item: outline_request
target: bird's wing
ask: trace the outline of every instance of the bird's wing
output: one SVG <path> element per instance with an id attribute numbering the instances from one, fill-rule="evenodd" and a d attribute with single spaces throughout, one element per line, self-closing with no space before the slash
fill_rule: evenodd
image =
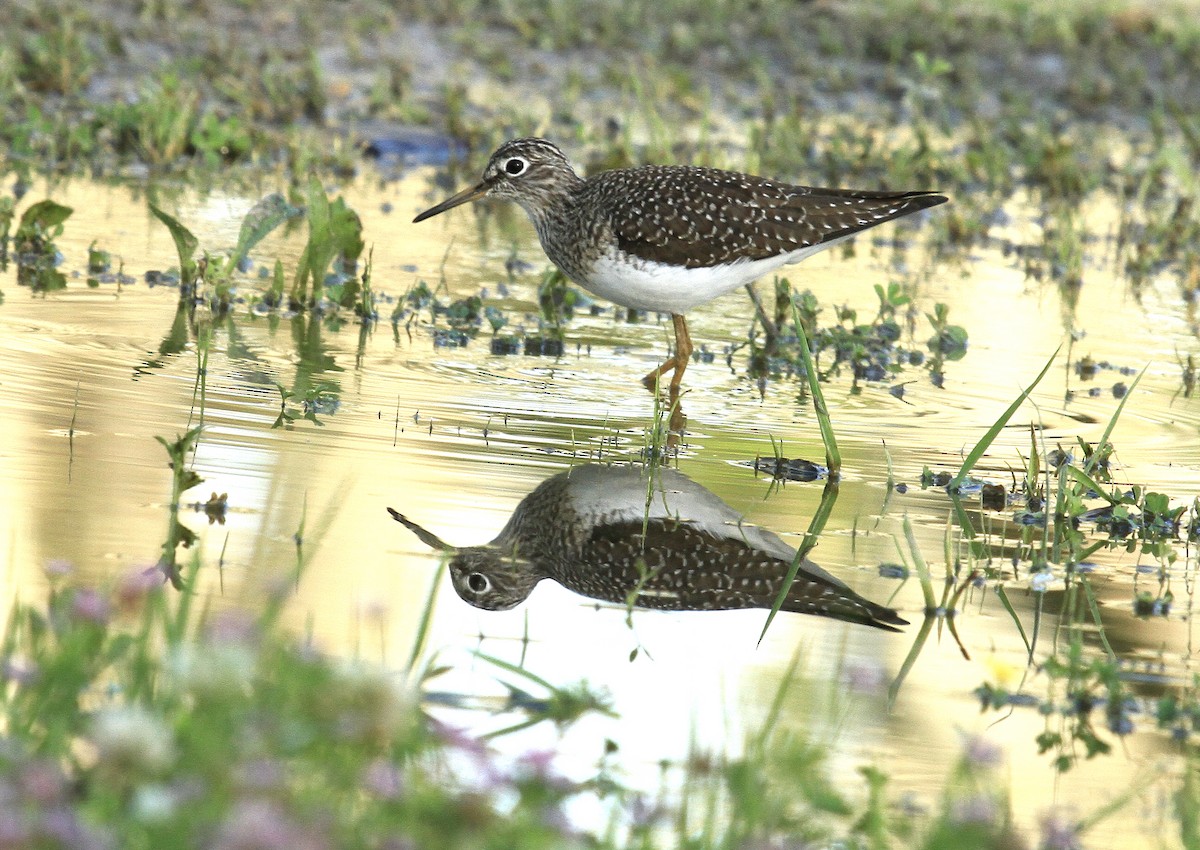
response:
<path id="1" fill-rule="evenodd" d="M 597 525 L 579 553 L 579 561 L 554 578 L 573 591 L 596 598 L 625 603 L 632 592 L 637 606 L 670 610 L 716 610 L 757 607 L 770 609 L 791 564 L 734 537 L 717 537 L 688 523 L 654 519 L 646 523 L 633 521 Z M 805 560 L 783 603 L 783 610 L 813 614 L 889 629 L 905 622 L 890 609 L 871 603 L 836 581 L 826 580 L 824 570 Z"/>
<path id="2" fill-rule="evenodd" d="M 621 210 L 608 221 L 621 250 L 643 259 L 693 268 L 774 257 L 831 242 L 875 225 L 945 201 L 946 197 L 928 192 L 884 192 L 829 189 L 795 186 L 748 175 L 706 168 L 649 166 L 627 172 L 605 172 L 590 180 L 586 191 L 615 196 L 618 203 L 601 204 L 604 208 Z M 636 175 L 636 179 L 621 179 L 621 174 Z"/>

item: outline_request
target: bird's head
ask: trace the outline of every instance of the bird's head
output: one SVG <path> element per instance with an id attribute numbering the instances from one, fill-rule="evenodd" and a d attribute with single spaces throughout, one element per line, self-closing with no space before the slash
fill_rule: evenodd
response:
<path id="1" fill-rule="evenodd" d="M 527 599 L 541 577 L 531 563 L 518 557 L 517 552 L 493 545 L 458 548 L 451 546 L 432 533 L 393 509 L 387 508 L 392 517 L 415 533 L 421 541 L 432 548 L 448 553 L 450 557 L 449 569 L 453 586 L 460 597 L 473 606 L 487 610 L 509 610 Z"/>
<path id="2" fill-rule="evenodd" d="M 541 138 L 525 138 L 507 141 L 492 155 L 478 183 L 461 191 L 417 216 L 414 223 L 423 221 L 455 207 L 487 196 L 505 198 L 515 201 L 533 216 L 550 205 L 556 195 L 579 180 L 567 159 L 555 145 Z"/>
<path id="3" fill-rule="evenodd" d="M 449 566 L 452 583 L 459 596 L 473 606 L 487 610 L 508 610 L 523 602 L 530 594 L 540 579 L 529 563 L 521 560 L 514 555 L 489 546 L 463 548 L 457 550 L 451 560 Z"/>

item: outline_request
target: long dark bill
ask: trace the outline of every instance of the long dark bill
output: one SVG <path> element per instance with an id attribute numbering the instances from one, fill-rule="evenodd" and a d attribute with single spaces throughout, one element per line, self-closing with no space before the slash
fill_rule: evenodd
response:
<path id="1" fill-rule="evenodd" d="M 414 218 L 413 222 L 417 223 L 442 213 L 457 206 L 473 201 L 485 195 L 490 187 L 482 181 L 473 187 L 465 189 L 433 207 L 421 213 Z"/>
<path id="2" fill-rule="evenodd" d="M 401 523 L 408 528 L 424 543 L 434 549 L 442 551 L 448 551 L 454 548 L 447 544 L 434 534 L 425 529 L 390 507 L 387 508 L 390 515 L 397 521 Z"/>

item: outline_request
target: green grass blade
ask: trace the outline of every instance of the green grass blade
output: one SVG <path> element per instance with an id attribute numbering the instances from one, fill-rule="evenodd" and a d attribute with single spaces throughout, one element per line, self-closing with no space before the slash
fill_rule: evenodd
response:
<path id="1" fill-rule="evenodd" d="M 913 558 L 914 566 L 922 590 L 927 616 L 936 610 L 937 604 L 933 588 L 930 569 L 918 546 L 910 518 L 906 515 L 903 522 L 903 528 L 906 540 Z"/>
<path id="2" fill-rule="evenodd" d="M 475 656 L 488 663 L 540 685 L 548 691 L 552 693 L 558 690 L 554 685 L 526 669 L 479 651 L 473 651 Z"/>
<path id="3" fill-rule="evenodd" d="M 893 705 L 901 687 L 909 672 L 914 665 L 934 625 L 939 619 L 937 615 L 937 604 L 928 565 L 920 551 L 910 518 L 906 516 L 902 525 L 922 590 L 925 604 L 925 617 L 909 652 L 905 658 L 897 675 L 889 689 L 889 707 Z"/>
<path id="4" fill-rule="evenodd" d="M 424 605 L 415 635 L 412 649 L 405 669 L 407 674 L 411 675 L 426 645 L 429 633 L 429 629 L 441 579 L 446 569 L 447 559 L 443 557 L 432 581 Z"/>
<path id="5" fill-rule="evenodd" d="M 986 544 L 976 540 L 976 536 L 972 521 L 960 496 L 948 487 L 948 493 L 956 522 L 964 539 L 969 542 L 971 554 L 975 557 L 981 558 L 986 556 Z"/>
<path id="6" fill-rule="evenodd" d="M 762 641 L 771 623 L 781 608 L 805 557 L 815 547 L 836 502 L 838 490 L 837 481 L 831 476 L 825 486 L 820 503 L 810 522 L 809 527 L 794 557 L 784 581 L 764 624 L 758 640 L 759 645 Z"/>
<path id="7" fill-rule="evenodd" d="M 901 665 L 899 670 L 888 691 L 889 709 L 893 706 L 904 681 L 918 658 L 936 621 L 935 617 L 927 615 L 922 623 L 911 648 Z"/>
<path id="8" fill-rule="evenodd" d="M 1021 393 L 994 424 L 990 427 L 983 437 L 967 455 L 958 473 L 946 488 L 951 491 L 957 490 L 971 470 L 987 450 L 1012 417 L 1044 377 L 1055 360 L 1061 349 L 1061 345 L 1051 356 L 1035 380 L 1025 389 Z"/>
<path id="9" fill-rule="evenodd" d="M 997 587 L 996 593 L 1009 615 L 1012 619 L 1025 646 L 1029 660 L 1032 661 L 1032 646 L 1021 622 L 1010 600 L 1004 587 L 1002 585 Z"/>
<path id="10" fill-rule="evenodd" d="M 1065 469 L 1068 476 L 1075 479 L 1079 484 L 1092 491 L 1112 505 L 1118 504 L 1118 501 L 1110 496 L 1103 487 L 1084 471 L 1072 465 L 1066 465 Z M 1097 447 L 1097 449 L 1104 444 L 1101 442 Z M 1094 453 L 1093 458 L 1097 456 Z"/>
<path id="11" fill-rule="evenodd" d="M 827 405 L 820 387 L 817 372 L 808 341 L 794 299 L 791 301 L 792 316 L 799 343 L 800 354 L 813 400 L 813 406 L 826 452 L 826 458 L 831 480 L 840 472 L 841 460 Z"/>
<path id="12" fill-rule="evenodd" d="M 1090 474 L 1096 460 L 1102 456 L 1102 449 L 1106 444 L 1120 417 L 1126 404 L 1149 367 L 1148 363 L 1133 381 L 1111 417 L 1092 455 L 1088 459 L 1084 466 L 1084 471 Z"/>
<path id="13" fill-rule="evenodd" d="M 538 717 L 534 717 L 500 729 L 480 735 L 482 740 L 489 740 L 511 734 L 534 726 L 542 722 L 544 718 Z"/>
<path id="14" fill-rule="evenodd" d="M 1030 642 L 1029 657 L 1031 663 L 1033 659 L 1033 655 L 1039 635 L 1045 597 L 1045 591 L 1037 593 L 1037 600 L 1034 609 L 1034 620 L 1032 633 Z"/>
<path id="15" fill-rule="evenodd" d="M 766 716 L 761 726 L 757 731 L 753 739 L 756 746 L 760 752 L 765 751 L 767 742 L 774 731 L 781 715 L 786 696 L 795 680 L 801 657 L 801 650 L 798 646 L 793 654 L 789 664 L 777 688 Z"/>
<path id="16" fill-rule="evenodd" d="M 1103 646 L 1111 661 L 1116 662 L 1117 656 L 1107 637 L 1106 631 L 1094 592 L 1086 576 L 1081 574 L 1080 578 L 1091 615 L 1097 628 L 1097 632 Z"/>

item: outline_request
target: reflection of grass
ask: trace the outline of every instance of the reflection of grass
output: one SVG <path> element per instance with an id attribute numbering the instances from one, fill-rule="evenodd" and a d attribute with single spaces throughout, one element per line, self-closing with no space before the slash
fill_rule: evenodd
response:
<path id="1" fill-rule="evenodd" d="M 184 585 L 177 559 L 177 547 L 191 548 L 197 541 L 196 534 L 178 519 L 184 492 L 203 483 L 203 479 L 189 466 L 187 459 L 200 439 L 201 427 L 191 429 L 172 442 L 160 436 L 156 438 L 168 453 L 172 477 L 167 533 L 158 567 L 177 589 L 182 589 Z"/>
<path id="2" fill-rule="evenodd" d="M 64 822 L 86 839 L 109 834 L 146 846 L 189 847 L 207 838 L 229 847 L 265 826 L 299 846 L 375 848 L 406 840 L 427 847 L 492 846 L 555 847 L 574 839 L 599 848 L 786 846 L 786 842 L 878 848 L 987 848 L 1022 845 L 1005 789 L 1000 752 L 984 739 L 969 739 L 925 815 L 903 805 L 885 766 L 869 766 L 852 779 L 833 771 L 826 745 L 808 730 L 784 727 L 785 707 L 804 689 L 794 660 L 759 725 L 748 734 L 740 753 L 697 746 L 683 764 L 665 766 L 669 777 L 657 796 L 623 786 L 619 751 L 610 743 L 593 776 L 565 778 L 553 753 L 539 751 L 503 758 L 488 741 L 541 725 L 565 734 L 579 723 L 614 723 L 608 698 L 586 683 L 553 683 L 520 664 L 480 655 L 509 684 L 499 730 L 484 738 L 466 734 L 430 717 L 440 703 L 469 708 L 470 699 L 432 690 L 445 668 L 429 643 L 441 571 L 430 587 L 404 669 L 398 675 L 365 662 L 334 659 L 280 628 L 280 617 L 329 521 L 298 521 L 295 563 L 281 568 L 258 615 L 211 612 L 197 594 L 201 555 L 179 567 L 175 550 L 197 540 L 178 520 L 183 493 L 201 482 L 188 465 L 197 430 L 164 444 L 173 468 L 166 544 L 159 567 L 132 572 L 100 587 L 72 577 L 55 563 L 48 604 L 15 606 L 0 648 L 6 686 L 0 690 L 0 722 L 10 743 L 0 754 L 3 775 L 15 780 L 0 806 L 37 838 Z M 1064 769 L 1081 756 L 1107 753 L 1109 736 L 1128 733 L 1134 702 L 1118 666 L 1089 654 L 1077 629 L 1041 669 L 1051 682 L 1046 729 L 1036 741 Z M 1186 738 L 1200 716 L 1196 685 L 1161 698 L 1154 708 L 1159 724 Z M 1128 794 L 1082 821 L 1046 820 L 1042 846 L 1063 846 L 1125 804 Z M 934 599 L 930 571 L 909 532 L 909 544 L 930 610 L 954 611 L 966 584 L 947 583 L 941 603 Z M 564 814 L 575 801 L 611 808 L 614 827 L 591 835 Z M 1177 825 L 1185 836 L 1200 809 L 1194 785 L 1185 781 L 1177 791 Z M 994 708 L 1013 705 L 1010 693 L 995 685 L 979 693 Z M 930 616 L 921 630 L 916 649 L 938 620 Z M 1091 472 L 1102 468 L 1101 453 L 1090 452 Z M 1079 608 L 1094 611 L 1090 596 L 1079 595 Z M 179 591 L 162 586 L 164 571 Z"/>
<path id="3" fill-rule="evenodd" d="M 47 606 L 17 605 L 0 647 L 8 684 L 0 693 L 0 712 L 9 743 L 0 754 L 10 791 L 0 805 L 35 846 L 51 846 L 67 825 L 83 847 L 117 834 L 129 846 L 184 847 L 294 846 L 319 848 L 460 847 L 734 848 L 832 845 L 867 848 L 988 848 L 1028 845 L 1013 822 L 999 750 L 984 738 L 967 738 L 931 809 L 922 814 L 902 802 L 885 767 L 870 766 L 849 777 L 833 769 L 826 745 L 807 731 L 785 725 L 786 707 L 807 689 L 794 658 L 757 727 L 749 732 L 739 754 L 696 744 L 683 764 L 664 766 L 666 781 L 657 794 L 625 787 L 618 745 L 608 741 L 593 775 L 564 775 L 554 751 L 537 750 L 504 757 L 493 743 L 435 720 L 436 704 L 467 705 L 468 700 L 430 688 L 446 668 L 427 653 L 436 582 L 432 585 L 408 663 L 400 674 L 361 660 L 336 659 L 281 629 L 278 615 L 304 568 L 304 526 L 297 533 L 297 571 L 274 586 L 259 616 L 207 610 L 193 595 L 200 559 L 192 559 L 181 594 L 163 588 L 157 572 L 136 571 L 100 588 L 72 578 L 68 566 L 55 563 Z M 489 736 L 494 740 L 544 722 L 564 734 L 585 717 L 593 724 L 615 721 L 604 695 L 583 684 L 560 686 L 503 659 L 479 656 L 510 683 L 503 711 L 517 720 Z M 1043 825 L 1042 847 L 1074 846 L 1083 823 L 1048 819 Z M 611 825 L 594 833 L 567 818 L 568 805 L 611 810 Z M 1178 796 L 1178 827 L 1188 829 L 1199 806 L 1190 779 Z M 247 843 L 265 834 L 287 838 L 287 845 Z M 1103 808 L 1086 825 L 1112 812 Z"/>
<path id="4" fill-rule="evenodd" d="M 1032 629 L 1027 630 L 1013 601 L 1013 586 L 994 565 L 990 541 L 980 533 L 964 500 L 972 493 L 988 498 L 975 467 L 1049 368 L 1051 362 L 968 453 L 956 476 L 926 476 L 927 486 L 937 479 L 949 494 L 959 535 L 969 544 L 970 574 L 948 574 L 941 602 L 936 599 L 930 574 L 906 518 L 905 529 L 925 598 L 927 618 L 892 688 L 893 699 L 922 649 L 934 619 L 944 619 L 957 638 L 954 616 L 963 593 L 987 576 L 997 580 L 994 589 L 1027 654 L 1029 669 L 1018 685 L 1010 675 L 997 675 L 976 690 L 986 711 L 1036 706 L 1047 722 L 1035 741 L 1039 753 L 1050 753 L 1055 769 L 1065 773 L 1080 762 L 1112 752 L 1112 740 L 1135 732 L 1138 716 L 1146 716 L 1192 751 L 1200 717 L 1200 699 L 1195 682 L 1180 685 L 1162 677 L 1145 697 L 1129 680 L 1129 667 L 1114 651 L 1091 577 L 1095 567 L 1089 559 L 1102 550 L 1125 550 L 1157 564 L 1158 591 L 1136 590 L 1127 610 L 1144 620 L 1169 617 L 1174 599 L 1169 577 L 1188 565 L 1187 549 L 1195 538 L 1197 504 L 1172 505 L 1167 495 L 1113 482 L 1111 437 L 1129 397 L 1142 377 L 1135 378 L 1095 445 L 1078 440 L 1078 451 L 1048 448 L 1034 431 L 1029 456 L 1023 459 L 1025 477 L 1011 497 L 1019 504 L 1012 517 L 1020 534 L 1019 556 L 1012 559 L 1014 574 L 1026 571 L 1028 589 L 1034 597 Z M 1040 645 L 1051 589 L 1061 587 L 1057 618 L 1049 648 Z M 1021 693 L 1025 678 L 1031 674 L 1045 679 L 1045 695 Z M 1001 486 L 1000 502 L 990 510 L 1007 510 L 1009 501 Z M 1189 805 L 1186 788 L 1180 792 L 1181 818 Z M 947 547 L 946 564 L 955 561 Z"/>
<path id="5" fill-rule="evenodd" d="M 372 288 L 370 254 L 360 279 L 357 275 L 357 263 L 364 246 L 359 218 L 340 197 L 331 202 L 314 180 L 308 199 L 309 238 L 296 269 L 291 292 L 285 297 L 285 270 L 277 258 L 266 289 L 250 297 L 253 308 L 277 318 L 286 305 L 295 311 L 291 323 L 299 361 L 293 388 L 280 387 L 281 409 L 274 427 L 288 426 L 298 417 L 286 406 L 293 399 L 301 405 L 303 418 L 321 426 L 318 416 L 335 412 L 340 401 L 337 382 L 321 377 L 325 372 L 340 371 L 327 353 L 321 337 L 323 320 L 336 330 L 342 309 L 352 312 L 365 326 L 376 320 L 375 294 Z M 175 354 L 185 349 L 191 331 L 198 356 L 196 391 L 202 425 L 208 361 L 215 331 L 222 328 L 229 334 L 229 354 L 239 351 L 234 310 L 237 284 L 242 280 L 250 251 L 275 229 L 302 212 L 277 194 L 267 195 L 244 216 L 236 246 L 224 252 L 200 252 L 199 241 L 183 223 L 151 203 L 150 210 L 168 229 L 176 246 L 180 271 L 180 304 L 171 330 L 159 354 Z"/>

